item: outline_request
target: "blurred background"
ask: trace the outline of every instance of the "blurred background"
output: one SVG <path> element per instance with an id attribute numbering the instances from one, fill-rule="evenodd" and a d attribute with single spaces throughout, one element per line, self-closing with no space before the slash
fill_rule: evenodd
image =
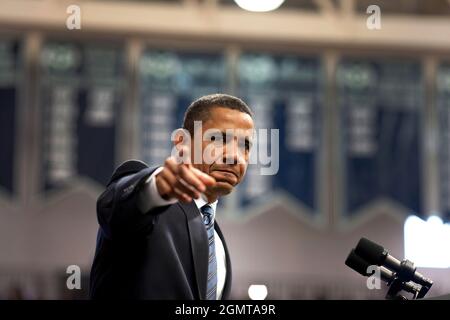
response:
<path id="1" fill-rule="evenodd" d="M 271 12 L 248 12 L 230 0 L 113 1 L 105 0 L 1 0 L 0 13 L 0 299 L 87 299 L 90 266 L 94 255 L 97 227 L 95 204 L 114 168 L 126 159 L 135 158 L 157 166 L 171 151 L 170 132 L 181 125 L 183 113 L 191 101 L 202 95 L 221 91 L 242 97 L 256 113 L 256 127 L 280 129 L 278 174 L 263 177 L 257 165 L 250 165 L 244 185 L 219 203 L 218 218 L 226 238 L 233 263 L 232 299 L 248 299 L 249 284 L 266 285 L 269 299 L 383 299 L 387 290 L 367 290 L 366 280 L 343 264 L 349 252 L 363 236 L 384 245 L 396 258 L 403 258 L 408 243 L 431 240 L 434 230 L 427 227 L 404 229 L 407 216 L 414 215 L 425 221 L 431 214 L 447 222 L 450 215 L 450 0 L 287 0 Z M 450 262 L 431 263 L 419 271 L 435 280 L 429 296 L 450 293 Z M 81 267 L 81 289 L 69 290 L 66 285 L 68 265 Z M 424 250 L 438 260 L 450 254 L 449 242 L 431 242 Z M 366 11 L 371 4 L 380 8 L 380 28 L 371 28 L 375 13 Z M 81 30 L 69 23 L 78 10 Z M 411 247 L 409 253 L 418 259 L 422 253 Z"/>

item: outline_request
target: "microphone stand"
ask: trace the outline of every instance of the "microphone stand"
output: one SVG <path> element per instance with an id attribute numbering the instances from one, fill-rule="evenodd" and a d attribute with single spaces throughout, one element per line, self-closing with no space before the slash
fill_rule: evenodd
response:
<path id="1" fill-rule="evenodd" d="M 388 283 L 389 289 L 386 295 L 386 299 L 393 300 L 409 300 L 403 295 L 399 294 L 400 290 L 404 290 L 413 294 L 413 299 L 419 299 L 424 297 L 427 293 L 431 287 L 432 281 L 430 285 L 423 285 L 421 286 L 415 283 L 411 283 L 411 287 L 406 287 L 405 284 L 413 279 L 414 274 L 416 269 L 411 261 L 406 259 L 401 262 L 399 271 L 395 273 L 391 281 Z"/>

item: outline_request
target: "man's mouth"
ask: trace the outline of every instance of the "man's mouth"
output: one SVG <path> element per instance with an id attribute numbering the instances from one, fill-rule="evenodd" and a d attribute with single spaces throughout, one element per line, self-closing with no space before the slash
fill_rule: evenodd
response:
<path id="1" fill-rule="evenodd" d="M 235 176 L 237 180 L 238 178 L 238 176 L 234 171 L 230 170 L 220 169 L 216 169 L 212 171 L 214 171 L 223 172 L 221 173 L 231 174 Z"/>
<path id="2" fill-rule="evenodd" d="M 229 184 L 232 186 L 238 185 L 239 179 L 236 173 L 230 170 L 222 169 L 216 169 L 211 172 L 217 171 L 216 172 L 220 173 L 220 177 L 218 177 L 215 175 L 213 175 L 217 182 L 224 182 Z"/>

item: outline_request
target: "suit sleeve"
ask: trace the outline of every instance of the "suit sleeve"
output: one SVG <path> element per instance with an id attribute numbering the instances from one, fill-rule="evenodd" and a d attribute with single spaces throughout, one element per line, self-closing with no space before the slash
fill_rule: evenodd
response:
<path id="1" fill-rule="evenodd" d="M 145 214 L 139 209 L 138 204 L 139 195 L 144 187 L 147 180 L 156 168 L 149 168 L 141 163 L 137 166 L 135 161 L 128 161 L 121 165 L 116 171 L 106 189 L 99 197 L 97 201 L 97 216 L 100 227 L 105 236 L 111 239 L 121 237 L 134 237 L 147 234 L 152 230 L 153 226 L 158 218 L 158 214 L 163 211 L 166 207 L 156 207 Z"/>
<path id="2" fill-rule="evenodd" d="M 178 201 L 175 197 L 167 200 L 162 198 L 157 189 L 156 182 L 156 176 L 161 170 L 162 172 L 163 167 L 160 167 L 153 171 L 153 172 L 150 176 L 146 181 L 141 191 L 138 196 L 138 207 L 141 211 L 141 212 L 145 214 L 150 212 L 156 207 L 164 206 L 176 203 Z"/>

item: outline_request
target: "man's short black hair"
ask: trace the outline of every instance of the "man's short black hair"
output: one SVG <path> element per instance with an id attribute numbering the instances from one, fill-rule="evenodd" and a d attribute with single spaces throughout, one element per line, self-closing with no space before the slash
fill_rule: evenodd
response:
<path id="1" fill-rule="evenodd" d="M 209 112 L 212 108 L 217 107 L 222 107 L 240 111 L 241 112 L 246 113 L 253 117 L 253 114 L 251 110 L 244 101 L 236 97 L 226 94 L 217 93 L 200 97 L 191 103 L 191 104 L 187 109 L 184 116 L 183 124 L 183 128 L 189 131 L 192 136 L 194 132 L 194 121 L 206 121 L 209 117 Z"/>

